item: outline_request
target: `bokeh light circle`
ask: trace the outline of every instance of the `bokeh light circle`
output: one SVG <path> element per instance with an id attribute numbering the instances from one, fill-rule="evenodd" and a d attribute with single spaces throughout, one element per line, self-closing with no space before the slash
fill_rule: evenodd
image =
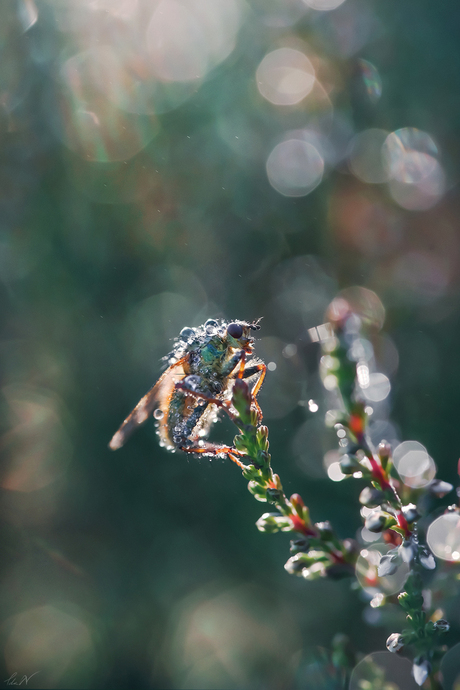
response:
<path id="1" fill-rule="evenodd" d="M 442 197 L 446 189 L 446 181 L 445 174 L 441 166 L 434 158 L 434 163 L 426 177 L 421 180 L 418 184 L 407 183 L 395 179 L 391 180 L 389 185 L 390 193 L 394 201 L 400 206 L 408 210 L 427 210 L 435 205 Z"/>
<path id="2" fill-rule="evenodd" d="M 288 48 L 281 48 L 267 54 L 260 63 L 256 73 L 256 78 L 258 90 L 265 99 L 276 105 L 295 105 L 304 99 L 311 91 L 315 82 L 315 71 L 309 59 L 301 51 Z"/>
<path id="3" fill-rule="evenodd" d="M 389 187 L 392 198 L 402 207 L 408 210 L 426 210 L 435 205 L 443 195 L 446 189 L 446 180 L 444 171 L 437 159 L 438 151 L 435 143 L 429 134 L 415 128 L 408 127 L 397 130 L 388 135 L 382 147 L 382 154 L 385 167 L 391 180 Z"/>
<path id="4" fill-rule="evenodd" d="M 328 11 L 333 10 L 340 6 L 345 0 L 303 0 L 307 5 L 313 9 L 324 11 Z"/>
<path id="5" fill-rule="evenodd" d="M 431 136 L 415 128 L 403 128 L 389 134 L 382 146 L 382 152 L 390 177 L 402 182 L 417 184 L 428 175 L 436 163 L 437 148 Z"/>
<path id="6" fill-rule="evenodd" d="M 77 662 L 86 663 L 93 652 L 93 642 L 90 630 L 80 615 L 72 615 L 54 606 L 44 605 L 21 612 L 9 621 L 12 627 L 5 646 L 5 659 L 8 671 L 12 673 L 16 672 L 27 675 L 40 671 L 41 675 L 39 687 L 59 687 L 59 680 L 70 665 Z"/>
<path id="7" fill-rule="evenodd" d="M 391 388 L 391 384 L 388 378 L 385 374 L 378 372 L 369 374 L 369 380 L 366 387 L 362 388 L 363 395 L 369 402 L 379 402 L 385 400 L 389 395 Z"/>
<path id="8" fill-rule="evenodd" d="M 353 670 L 350 680 L 349 690 L 363 690 L 363 688 L 385 688 L 393 690 L 418 690 L 418 686 L 412 676 L 412 664 L 410 660 L 388 651 L 377 651 L 367 656 L 359 662 Z"/>
<path id="9" fill-rule="evenodd" d="M 455 512 L 443 514 L 433 521 L 430 525 L 427 532 L 427 542 L 430 548 L 435 555 L 443 560 L 456 562 L 460 561 L 460 515 Z"/>
<path id="10" fill-rule="evenodd" d="M 312 144 L 298 139 L 289 139 L 278 144 L 272 151 L 267 160 L 266 168 L 269 181 L 273 188 L 284 196 L 295 197 L 305 196 L 313 191 L 321 182 L 324 170 L 324 160 Z"/>
<path id="11" fill-rule="evenodd" d="M 82 51 L 66 60 L 59 73 L 61 92 L 61 109 L 58 133 L 65 145 L 86 160 L 104 162 L 125 161 L 141 151 L 158 132 L 158 125 L 153 118 L 125 112 L 110 100 L 100 86 L 105 74 L 101 61 L 107 54 L 102 46 L 90 50 Z"/>
<path id="12" fill-rule="evenodd" d="M 385 166 L 382 156 L 382 147 L 388 136 L 388 132 L 384 130 L 372 128 L 361 132 L 354 137 L 349 146 L 349 165 L 350 169 L 355 176 L 362 181 L 368 183 L 383 183 L 389 180 L 390 176 L 388 170 Z"/>
<path id="13" fill-rule="evenodd" d="M 233 50 L 240 21 L 240 10 L 236 0 L 191 0 L 182 2 L 177 0 L 161 0 L 156 6 L 147 30 L 147 44 L 154 72 L 158 78 L 167 82 L 182 82 L 193 81 L 203 78 L 210 69 L 228 56 Z"/>
<path id="14" fill-rule="evenodd" d="M 343 318 L 350 312 L 357 315 L 363 322 L 379 330 L 382 328 L 385 318 L 385 309 L 382 302 L 375 292 L 366 288 L 359 286 L 352 286 L 341 291 L 331 303 L 327 309 L 326 316 L 330 321 L 334 322 Z"/>
<path id="15" fill-rule="evenodd" d="M 436 466 L 433 459 L 429 455 L 425 447 L 420 443 L 416 441 L 405 441 L 398 445 L 393 452 L 393 457 L 394 465 L 398 473 L 405 484 L 413 488 L 420 488 L 430 483 L 436 474 Z"/>

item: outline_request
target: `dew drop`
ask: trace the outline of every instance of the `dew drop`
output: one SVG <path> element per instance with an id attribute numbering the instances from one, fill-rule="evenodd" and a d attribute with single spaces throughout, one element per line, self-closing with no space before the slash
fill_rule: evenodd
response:
<path id="1" fill-rule="evenodd" d="M 163 418 L 164 416 L 164 412 L 159 408 L 154 411 L 153 415 L 156 420 L 159 420 Z"/>
<path id="2" fill-rule="evenodd" d="M 194 337 L 195 335 L 195 331 L 194 329 L 189 327 L 184 327 L 180 332 L 180 337 L 183 341 L 187 341 L 189 339 Z"/>

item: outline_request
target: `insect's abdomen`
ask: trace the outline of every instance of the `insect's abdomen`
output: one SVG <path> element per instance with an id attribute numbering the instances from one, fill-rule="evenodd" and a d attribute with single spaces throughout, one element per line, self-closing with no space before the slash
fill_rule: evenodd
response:
<path id="1" fill-rule="evenodd" d="M 189 395 L 180 390 L 175 390 L 171 398 L 168 416 L 165 424 L 160 433 L 161 441 L 168 447 L 172 446 L 178 448 L 189 445 L 192 433 L 208 405 L 207 401 L 203 401 Z"/>

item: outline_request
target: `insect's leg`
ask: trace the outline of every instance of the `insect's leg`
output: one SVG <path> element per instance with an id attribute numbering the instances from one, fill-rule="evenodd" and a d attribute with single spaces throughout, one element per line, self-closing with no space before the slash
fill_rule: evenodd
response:
<path id="1" fill-rule="evenodd" d="M 253 389 L 252 390 L 252 395 L 254 399 L 254 402 L 256 402 L 256 397 L 258 394 L 263 383 L 267 371 L 267 367 L 263 361 L 253 366 L 252 368 L 256 368 L 258 372 L 260 372 L 259 376 Z"/>
<path id="2" fill-rule="evenodd" d="M 257 374 L 259 375 L 254 386 L 251 392 L 252 401 L 257 410 L 259 419 L 259 424 L 262 420 L 262 411 L 257 401 L 256 397 L 261 387 L 265 377 L 267 368 L 263 362 L 258 362 L 258 363 L 246 368 L 243 378 L 249 378 Z"/>
<path id="3" fill-rule="evenodd" d="M 205 400 L 209 403 L 213 404 L 222 409 L 224 409 L 229 416 L 232 421 L 235 421 L 236 417 L 232 413 L 229 408 L 229 404 L 227 401 L 223 401 L 208 395 L 199 391 L 193 390 L 186 385 L 184 382 L 179 382 L 175 385 L 176 389 L 182 390 L 188 394 L 189 396 Z"/>
<path id="4" fill-rule="evenodd" d="M 243 470 L 246 466 L 239 460 L 237 456 L 244 456 L 244 454 L 232 447 L 206 442 L 202 442 L 202 445 L 179 447 L 180 450 L 187 453 L 200 454 L 212 455 L 216 456 L 221 454 L 225 454 Z"/>
<path id="5" fill-rule="evenodd" d="M 238 373 L 237 378 L 244 378 L 244 371 L 246 359 L 246 354 L 244 350 L 243 349 L 241 357 L 241 360 Z"/>

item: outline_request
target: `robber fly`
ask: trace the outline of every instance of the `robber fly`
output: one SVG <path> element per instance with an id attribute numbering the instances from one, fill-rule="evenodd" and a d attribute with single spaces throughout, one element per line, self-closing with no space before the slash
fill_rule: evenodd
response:
<path id="1" fill-rule="evenodd" d="M 229 409 L 234 381 L 238 378 L 245 379 L 251 391 L 253 403 L 261 420 L 261 413 L 255 397 L 261 387 L 266 371 L 266 365 L 253 355 L 253 338 L 250 333 L 260 329 L 258 322 L 233 321 L 229 322 L 210 319 L 204 325 L 197 328 L 184 328 L 175 342 L 172 352 L 165 357 L 167 368 L 157 382 L 139 402 L 114 435 L 108 446 L 113 450 L 120 448 L 134 431 L 153 413 L 161 445 L 171 451 L 180 450 L 185 452 L 209 455 L 222 455 L 235 449 L 205 441 L 213 423 L 217 420 L 219 409 L 224 408 Z"/>

